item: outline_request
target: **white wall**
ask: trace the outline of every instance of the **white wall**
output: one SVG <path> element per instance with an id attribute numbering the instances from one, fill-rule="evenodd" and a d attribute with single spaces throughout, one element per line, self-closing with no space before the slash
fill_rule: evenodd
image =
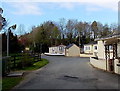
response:
<path id="1" fill-rule="evenodd" d="M 67 46 L 56 46 L 54 47 L 49 47 L 49 53 L 55 54 L 59 53 L 63 54 L 62 53 L 64 54 L 65 52 L 65 47 Z M 63 51 L 62 49 L 60 52 L 59 47 L 63 47 Z"/>
<path id="2" fill-rule="evenodd" d="M 104 41 L 100 40 L 98 42 L 98 58 L 101 59 L 105 59 L 105 50 Z"/>
<path id="3" fill-rule="evenodd" d="M 93 48 L 93 45 L 84 45 L 84 53 L 93 53 L 93 49 L 92 51 Z M 89 49 L 90 50 L 86 49 L 86 47 L 89 48 L 87 47 L 91 48 Z"/>
<path id="4" fill-rule="evenodd" d="M 106 60 L 98 60 L 90 57 L 90 62 L 93 66 L 101 69 L 106 70 Z"/>
<path id="5" fill-rule="evenodd" d="M 115 73 L 120 74 L 120 66 L 117 66 L 118 62 L 120 64 L 118 59 L 115 59 L 114 62 L 114 69 Z"/>
<path id="6" fill-rule="evenodd" d="M 57 53 L 57 47 L 49 47 L 49 53 L 53 53 L 51 54 Z"/>
<path id="7" fill-rule="evenodd" d="M 118 57 L 120 57 L 120 41 L 117 45 L 117 46 L 118 51 L 117 49 Z"/>

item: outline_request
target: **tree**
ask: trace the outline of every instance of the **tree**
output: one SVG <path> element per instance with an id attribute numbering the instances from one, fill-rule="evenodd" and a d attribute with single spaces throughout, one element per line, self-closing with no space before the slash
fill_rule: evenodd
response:
<path id="1" fill-rule="evenodd" d="M 94 21 L 91 26 L 93 33 L 93 37 L 94 39 L 97 38 L 98 29 L 97 24 L 97 23 L 98 22 Z"/>
<path id="2" fill-rule="evenodd" d="M 72 43 L 72 38 L 75 38 L 76 37 L 75 32 L 75 26 L 77 22 L 77 20 L 71 20 L 73 19 L 69 20 L 68 20 L 66 25 L 67 37 L 68 38 L 70 42 L 68 43 Z"/>
<path id="3" fill-rule="evenodd" d="M 18 28 L 16 32 L 18 35 L 24 35 L 26 33 L 25 30 L 25 26 L 22 24 L 21 23 L 18 27 Z"/>
<path id="4" fill-rule="evenodd" d="M 7 24 L 7 23 L 6 19 L 2 16 L 3 10 L 4 9 L 0 8 L 0 30 L 2 30 Z"/>
<path id="5" fill-rule="evenodd" d="M 120 32 L 120 30 L 118 28 L 118 24 L 112 23 L 110 26 L 110 28 L 114 35 L 115 34 L 119 34 Z"/>
<path id="6" fill-rule="evenodd" d="M 66 35 L 66 20 L 63 18 L 62 17 L 58 23 L 58 26 L 60 30 L 62 40 L 63 39 L 64 39 Z"/>

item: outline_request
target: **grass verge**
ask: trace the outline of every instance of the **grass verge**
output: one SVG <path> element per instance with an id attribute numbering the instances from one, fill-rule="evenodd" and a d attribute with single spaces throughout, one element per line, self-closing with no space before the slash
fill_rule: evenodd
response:
<path id="1" fill-rule="evenodd" d="M 4 77 L 2 80 L 2 91 L 9 91 L 11 88 L 20 83 L 21 79 L 22 80 L 24 79 L 21 77 Z"/>
<path id="2" fill-rule="evenodd" d="M 46 59 L 42 58 L 42 60 L 34 63 L 32 66 L 26 67 L 25 67 L 19 70 L 29 71 L 28 70 L 30 71 L 31 70 L 36 70 L 44 66 L 50 62 Z"/>
<path id="3" fill-rule="evenodd" d="M 14 87 L 15 86 L 20 83 L 21 80 L 23 80 L 23 77 L 4 77 L 2 80 L 2 91 L 7 91 Z M 21 68 L 23 69 L 16 70 L 19 71 L 21 70 L 25 71 L 36 70 L 44 66 L 50 62 L 46 59 L 41 58 L 43 59 L 42 60 L 34 63 L 32 66 Z"/>

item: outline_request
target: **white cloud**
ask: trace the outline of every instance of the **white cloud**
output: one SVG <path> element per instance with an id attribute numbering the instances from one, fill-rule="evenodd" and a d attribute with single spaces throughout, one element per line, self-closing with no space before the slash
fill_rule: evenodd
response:
<path id="1" fill-rule="evenodd" d="M 13 8 L 14 8 L 17 10 L 12 12 L 12 13 L 18 15 L 42 15 L 43 12 L 41 10 L 37 4 L 28 2 L 27 3 L 21 2 L 17 3 L 12 3 Z"/>
<path id="2" fill-rule="evenodd" d="M 100 8 L 103 9 L 103 10 L 105 9 L 109 9 L 115 11 L 119 10 L 118 9 L 118 4 L 119 0 L 103 0 L 105 1 L 101 0 L 2 0 L 2 2 L 20 2 L 24 4 L 21 4 L 22 6 L 25 10 L 23 11 L 21 8 L 21 6 L 17 6 L 15 7 L 19 8 L 20 13 L 19 11 L 18 14 L 32 14 L 32 12 L 37 15 L 41 14 L 41 12 L 39 8 L 40 7 L 35 6 L 37 5 L 31 4 L 29 3 L 38 2 L 48 2 L 46 3 L 53 2 L 60 3 L 58 7 L 67 9 L 71 10 L 75 8 L 74 7 L 76 6 L 76 4 L 72 2 L 78 2 L 76 3 L 81 5 L 82 4 L 88 6 L 90 6 L 90 8 L 86 8 L 86 10 L 91 11 L 95 11 L 100 10 Z M 24 2 L 27 2 L 25 5 Z M 30 10 L 31 8 L 32 10 L 32 11 Z M 95 8 L 98 7 L 99 7 L 99 8 Z M 27 4 L 28 3 L 30 4 Z"/>
<path id="3" fill-rule="evenodd" d="M 100 8 L 94 7 L 87 7 L 86 10 L 90 12 L 102 10 Z"/>
<path id="4" fill-rule="evenodd" d="M 70 10 L 72 10 L 74 8 L 74 4 L 67 2 L 65 3 L 60 3 L 59 6 L 60 8 L 64 8 Z"/>

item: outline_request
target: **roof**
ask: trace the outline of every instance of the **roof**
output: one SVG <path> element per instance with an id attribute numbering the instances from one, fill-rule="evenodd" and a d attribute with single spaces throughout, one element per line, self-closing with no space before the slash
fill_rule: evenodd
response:
<path id="1" fill-rule="evenodd" d="M 87 44 L 84 45 L 92 45 L 97 44 L 97 41 L 93 41 Z"/>
<path id="2" fill-rule="evenodd" d="M 73 44 L 68 44 L 70 45 L 66 46 L 66 49 L 68 49 L 74 45 L 76 44 L 71 43 Z"/>
<path id="3" fill-rule="evenodd" d="M 115 34 L 111 35 L 101 38 L 94 39 L 96 40 L 94 41 L 105 40 L 113 38 L 120 38 L 120 32 L 119 34 Z"/>
<path id="4" fill-rule="evenodd" d="M 63 44 L 59 45 L 58 46 L 64 47 L 66 45 L 61 45 Z"/>
<path id="5" fill-rule="evenodd" d="M 54 45 L 54 46 L 51 46 L 51 47 L 64 47 L 65 45 L 61 44 L 61 45 L 56 46 Z M 50 48 L 50 47 L 49 47 Z"/>

